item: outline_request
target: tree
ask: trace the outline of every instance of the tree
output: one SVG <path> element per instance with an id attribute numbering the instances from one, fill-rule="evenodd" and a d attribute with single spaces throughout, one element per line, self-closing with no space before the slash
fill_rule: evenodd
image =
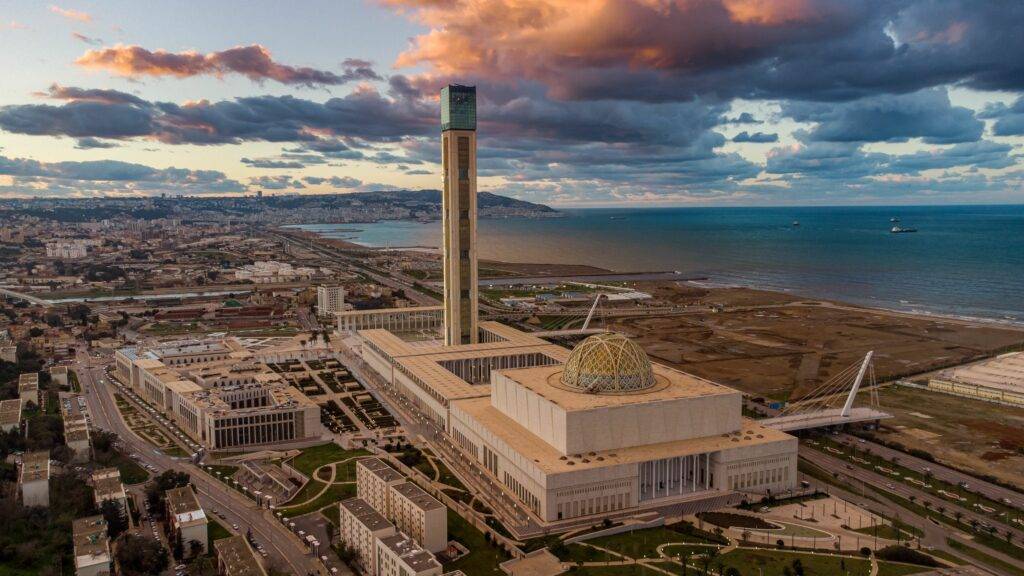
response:
<path id="1" fill-rule="evenodd" d="M 121 539 L 117 548 L 116 557 L 121 569 L 121 573 L 125 576 L 155 576 L 166 570 L 169 564 L 169 559 L 166 549 L 155 539 L 125 534 Z"/>
<path id="2" fill-rule="evenodd" d="M 800 559 L 798 558 L 793 560 L 791 564 L 794 576 L 804 576 L 804 568 Z"/>
<path id="3" fill-rule="evenodd" d="M 115 539 L 128 528 L 124 515 L 124 511 L 119 503 L 113 500 L 107 499 L 102 502 L 100 506 L 100 512 L 106 521 L 108 534 L 111 539 Z"/>
<path id="4" fill-rule="evenodd" d="M 958 510 L 954 512 L 954 517 L 956 521 L 957 524 L 959 525 L 964 514 L 960 511 Z"/>
<path id="5" fill-rule="evenodd" d="M 170 469 L 153 478 L 146 486 L 145 490 L 147 502 L 152 509 L 152 513 L 159 518 L 163 518 L 164 512 L 164 500 L 166 491 L 175 488 L 189 485 L 190 478 L 189 474 L 185 472 L 180 472 Z"/>

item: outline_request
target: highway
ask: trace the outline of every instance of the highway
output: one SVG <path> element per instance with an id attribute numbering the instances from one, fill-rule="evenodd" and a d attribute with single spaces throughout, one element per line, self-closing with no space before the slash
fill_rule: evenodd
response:
<path id="1" fill-rule="evenodd" d="M 268 551 L 270 565 L 297 575 L 324 574 L 323 565 L 308 553 L 297 537 L 275 519 L 269 510 L 257 508 L 254 502 L 221 482 L 211 477 L 187 459 L 168 456 L 137 436 L 122 420 L 113 397 L 112 389 L 115 385 L 106 376 L 103 365 L 94 366 L 86 353 L 80 352 L 74 368 L 81 384 L 93 426 L 116 433 L 125 453 L 138 454 L 137 461 L 155 467 L 158 474 L 171 468 L 189 473 L 203 508 L 209 513 L 216 508 L 227 517 L 221 521 L 230 530 L 243 535 L 250 528 L 254 537 Z M 238 525 L 235 531 L 232 525 Z"/>
<path id="2" fill-rule="evenodd" d="M 925 468 L 929 469 L 933 477 L 952 484 L 966 483 L 971 491 L 979 494 L 991 500 L 998 501 L 1020 510 L 1024 510 L 1024 493 L 1009 489 L 977 478 L 935 462 L 931 462 L 868 440 L 863 440 L 848 434 L 843 434 L 838 437 L 850 444 L 861 443 L 860 449 L 870 449 L 872 453 L 890 460 L 895 457 L 900 465 L 924 474 Z"/>
<path id="3" fill-rule="evenodd" d="M 890 493 L 907 500 L 913 499 L 919 504 L 926 502 L 933 503 L 932 509 L 937 512 L 939 506 L 944 507 L 946 515 L 955 522 L 954 515 L 957 511 L 962 514 L 961 520 L 966 530 L 973 519 L 981 524 L 999 526 L 998 538 L 1003 538 L 1007 530 L 1005 526 L 995 523 L 992 518 L 910 486 L 897 480 L 851 464 L 842 459 L 824 453 L 818 450 L 801 446 L 800 457 L 826 471 L 839 472 L 841 481 L 844 476 L 881 491 Z M 1010 557 L 997 551 L 979 546 L 984 552 L 989 555 L 1014 565 L 1024 571 L 1024 561 Z M 1020 530 L 1011 529 L 1013 536 L 1013 541 L 1020 542 L 1023 534 Z"/>

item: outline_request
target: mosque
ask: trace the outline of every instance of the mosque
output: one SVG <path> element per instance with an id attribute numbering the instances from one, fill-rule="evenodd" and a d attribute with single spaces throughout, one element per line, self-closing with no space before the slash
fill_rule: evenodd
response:
<path id="1" fill-rule="evenodd" d="M 588 337 L 571 351 L 530 334 L 494 321 L 478 322 L 475 301 L 476 257 L 475 201 L 476 186 L 475 137 L 460 141 L 460 134 L 475 130 L 475 89 L 455 86 L 442 92 L 443 139 L 461 149 L 443 157 L 445 217 L 445 341 L 405 341 L 387 328 L 358 331 L 363 358 L 381 377 L 435 423 L 479 470 L 504 487 L 543 523 L 610 515 L 736 493 L 764 494 L 785 492 L 797 484 L 797 438 L 742 417 L 741 392 L 650 361 L 643 349 L 624 335 L 609 332 Z M 449 291 L 449 271 L 460 288 Z"/>

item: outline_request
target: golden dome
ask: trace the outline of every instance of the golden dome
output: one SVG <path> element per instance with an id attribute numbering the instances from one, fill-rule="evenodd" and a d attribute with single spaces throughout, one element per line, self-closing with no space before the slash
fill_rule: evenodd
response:
<path id="1" fill-rule="evenodd" d="M 648 389 L 654 386 L 656 382 L 650 361 L 643 349 L 622 334 L 614 333 L 605 333 L 590 336 L 574 348 L 566 364 L 561 379 L 561 384 L 567 387 L 591 394 L 615 394 L 635 392 Z"/>

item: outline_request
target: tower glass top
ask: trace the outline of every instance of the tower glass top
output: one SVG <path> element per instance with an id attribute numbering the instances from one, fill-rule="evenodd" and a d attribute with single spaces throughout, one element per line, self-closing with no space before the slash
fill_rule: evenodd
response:
<path id="1" fill-rule="evenodd" d="M 442 89 L 441 96 L 441 113 L 442 131 L 451 130 L 476 130 L 476 86 L 449 85 Z"/>

